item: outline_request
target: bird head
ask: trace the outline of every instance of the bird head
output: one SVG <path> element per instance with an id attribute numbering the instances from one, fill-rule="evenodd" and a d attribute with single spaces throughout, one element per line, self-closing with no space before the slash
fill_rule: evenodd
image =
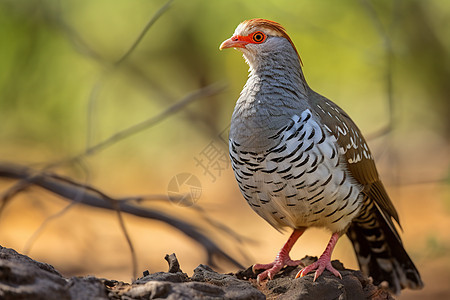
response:
<path id="1" fill-rule="evenodd" d="M 220 45 L 219 49 L 234 48 L 242 51 L 249 65 L 252 66 L 261 59 L 265 59 L 266 57 L 287 49 L 295 52 L 301 65 L 302 63 L 295 46 L 282 25 L 276 22 L 259 18 L 244 21 L 238 25 L 232 37 L 226 40 Z"/>

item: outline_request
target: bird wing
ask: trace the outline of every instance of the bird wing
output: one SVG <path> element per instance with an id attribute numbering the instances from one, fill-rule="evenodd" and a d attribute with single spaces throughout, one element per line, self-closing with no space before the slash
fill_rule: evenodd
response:
<path id="1" fill-rule="evenodd" d="M 347 162 L 349 173 L 361 184 L 365 186 L 363 192 L 376 203 L 389 225 L 395 230 L 395 226 L 392 222 L 391 217 L 400 225 L 397 211 L 393 205 L 380 179 L 372 156 L 364 138 L 357 126 L 346 113 L 337 105 L 328 99 L 313 91 L 310 94 L 311 105 L 316 106 L 314 109 L 318 114 L 323 124 L 327 127 L 328 131 L 335 136 Z"/>

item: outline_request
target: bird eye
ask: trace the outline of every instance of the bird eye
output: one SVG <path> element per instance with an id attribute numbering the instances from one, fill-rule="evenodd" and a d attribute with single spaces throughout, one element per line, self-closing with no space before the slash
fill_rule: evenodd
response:
<path id="1" fill-rule="evenodd" d="M 252 36 L 252 40 L 256 43 L 261 43 L 265 40 L 266 36 L 265 34 L 259 31 L 257 32 L 255 32 Z"/>

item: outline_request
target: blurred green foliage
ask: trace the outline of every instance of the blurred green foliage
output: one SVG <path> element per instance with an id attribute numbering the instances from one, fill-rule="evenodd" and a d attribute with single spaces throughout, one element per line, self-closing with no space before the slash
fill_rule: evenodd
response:
<path id="1" fill-rule="evenodd" d="M 241 1 L 237 0 L 209 1 L 202 0 L 174 1 L 169 9 L 152 27 L 130 57 L 117 68 L 111 67 L 130 47 L 151 17 L 165 2 L 132 0 L 122 1 L 53 0 L 31 1 L 1 0 L 0 5 L 0 155 L 2 160 L 15 160 L 21 162 L 47 161 L 83 151 L 87 144 L 93 144 L 128 126 L 155 115 L 191 91 L 217 81 L 229 83 L 228 92 L 209 99 L 200 100 L 156 127 L 133 137 L 116 148 L 117 154 L 147 157 L 152 161 L 178 153 L 173 166 L 193 157 L 205 145 L 204 138 L 209 139 L 227 127 L 234 103 L 247 76 L 247 67 L 236 51 L 219 52 L 218 45 L 231 35 L 238 23 L 245 19 L 260 17 L 276 20 L 285 26 L 299 49 L 309 84 L 345 108 L 366 133 L 374 131 L 389 123 L 389 114 L 393 114 L 400 130 L 422 130 L 426 127 L 447 141 L 450 134 L 449 110 L 450 80 L 450 2 L 441 0 L 423 1 L 418 0 L 402 1 L 379 0 L 343 1 Z"/>

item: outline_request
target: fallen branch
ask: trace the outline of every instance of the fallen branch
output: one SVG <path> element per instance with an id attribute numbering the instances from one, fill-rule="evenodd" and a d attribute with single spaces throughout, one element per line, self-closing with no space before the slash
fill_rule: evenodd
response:
<path id="1" fill-rule="evenodd" d="M 212 240 L 204 234 L 197 227 L 178 218 L 154 209 L 139 206 L 129 201 L 124 201 L 110 196 L 91 186 L 85 184 L 81 184 L 71 179 L 67 178 L 48 172 L 37 172 L 30 168 L 23 166 L 11 164 L 0 163 L 0 177 L 19 180 L 23 183 L 26 182 L 28 186 L 32 185 L 37 186 L 60 196 L 67 200 L 93 207 L 101 208 L 114 211 L 120 210 L 120 212 L 148 219 L 160 221 L 170 225 L 197 242 L 203 247 L 207 254 L 207 263 L 215 267 L 214 258 L 220 258 L 225 260 L 238 267 L 243 268 L 240 264 L 223 250 Z M 1 201 L 6 201 L 5 195 L 9 195 L 8 190 L 0 200 Z M 134 197 L 126 197 L 131 200 Z"/>

